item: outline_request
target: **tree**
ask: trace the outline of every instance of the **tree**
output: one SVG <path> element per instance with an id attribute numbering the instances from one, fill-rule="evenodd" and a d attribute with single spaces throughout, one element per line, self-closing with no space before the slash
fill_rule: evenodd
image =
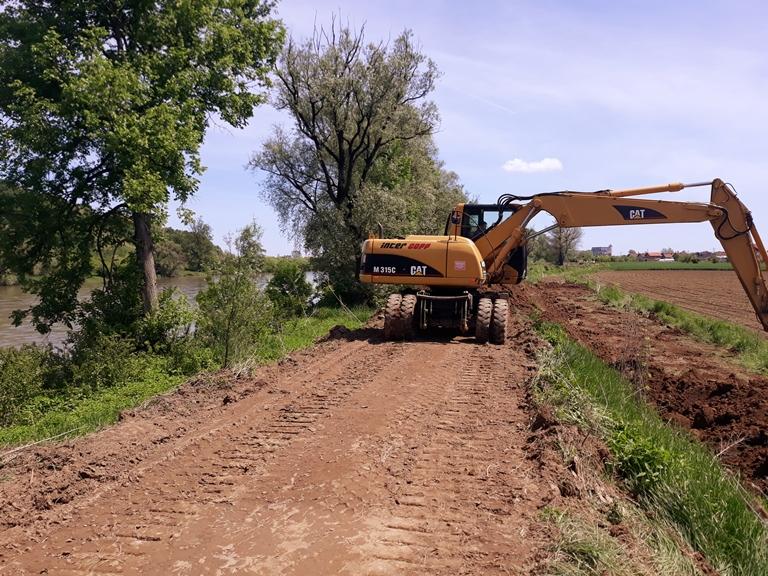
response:
<path id="1" fill-rule="evenodd" d="M 441 230 L 453 200 L 463 201 L 464 195 L 455 175 L 442 169 L 431 136 L 439 119 L 435 105 L 425 99 L 433 89 L 438 73 L 433 62 L 417 51 L 410 31 L 403 32 L 391 45 L 365 43 L 364 34 L 332 23 L 330 30 L 316 29 L 312 38 L 301 44 L 292 39 L 278 61 L 276 106 L 291 113 L 295 127 L 289 132 L 279 127 L 251 161 L 251 166 L 267 173 L 262 193 L 277 211 L 286 229 L 301 237 L 323 271 L 336 276 L 331 282 L 356 298 L 365 292 L 353 281 L 361 242 L 379 223 L 388 224 L 388 232 L 435 232 Z"/>
<path id="2" fill-rule="evenodd" d="M 250 352 L 267 329 L 272 318 L 270 301 L 258 287 L 256 280 L 264 259 L 264 252 L 260 242 L 261 230 L 257 225 L 252 224 L 241 230 L 234 240 L 229 242 L 229 250 L 222 258 L 218 269 L 209 275 L 207 288 L 196 295 L 200 313 L 196 336 L 212 348 L 222 366 L 228 367 L 232 361 Z"/>
<path id="3" fill-rule="evenodd" d="M 41 303 L 31 309 L 36 326 L 43 331 L 55 321 L 70 321 L 78 288 L 91 272 L 90 253 L 97 250 L 106 265 L 103 249 L 128 242 L 135 247 L 136 267 L 141 270 L 144 313 L 157 308 L 151 221 L 162 218 L 169 198 L 185 202 L 197 189 L 201 165 L 199 150 L 209 122 L 217 116 L 230 125 L 242 127 L 265 95 L 254 90 L 267 85 L 267 75 L 277 57 L 284 35 L 281 23 L 269 17 L 274 5 L 270 0 L 222 0 L 218 2 L 104 2 L 93 0 L 61 3 L 23 0 L 7 3 L 0 13 L 0 121 L 0 178 L 12 186 L 14 192 L 0 197 L 0 258 L 17 274 L 24 288 L 40 296 Z M 42 261 L 51 271 L 41 279 L 30 278 L 31 269 Z"/>
<path id="4" fill-rule="evenodd" d="M 565 228 L 557 227 L 547 234 L 547 241 L 553 261 L 559 266 L 563 265 L 577 247 L 582 237 L 582 228 Z"/>

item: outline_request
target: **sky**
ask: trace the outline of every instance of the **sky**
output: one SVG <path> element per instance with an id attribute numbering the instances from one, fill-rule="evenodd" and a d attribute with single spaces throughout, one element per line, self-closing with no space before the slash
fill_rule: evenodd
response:
<path id="1" fill-rule="evenodd" d="M 329 25 L 332 16 L 356 28 L 364 27 L 368 41 L 394 40 L 404 29 L 411 29 L 422 51 L 436 63 L 442 75 L 431 97 L 440 110 L 441 121 L 435 137 L 445 168 L 456 172 L 470 197 L 489 204 L 504 192 L 522 195 L 563 189 L 586 190 L 631 188 L 674 182 L 701 182 L 718 177 L 732 184 L 753 214 L 758 231 L 768 226 L 768 197 L 762 192 L 768 185 L 768 37 L 765 32 L 768 4 L 758 1 L 555 1 L 505 2 L 411 1 L 282 0 L 276 11 L 295 40 L 310 36 L 315 25 Z M 269 255 L 286 254 L 302 245 L 281 230 L 274 212 L 258 195 L 263 175 L 246 170 L 248 160 L 278 123 L 290 128 L 290 117 L 266 105 L 258 107 L 247 129 L 235 130 L 218 123 L 208 132 L 201 154 L 206 169 L 197 195 L 187 205 L 212 226 L 216 242 L 254 220 L 264 229 L 263 243 Z M 719 246 L 709 223 L 585 228 L 581 248 L 612 245 L 614 254 L 671 247 L 680 250 L 712 250 Z M 708 188 L 697 188 L 648 198 L 707 202 Z M 549 224 L 544 216 L 533 222 L 537 229 Z M 181 226 L 174 215 L 170 225 Z"/>

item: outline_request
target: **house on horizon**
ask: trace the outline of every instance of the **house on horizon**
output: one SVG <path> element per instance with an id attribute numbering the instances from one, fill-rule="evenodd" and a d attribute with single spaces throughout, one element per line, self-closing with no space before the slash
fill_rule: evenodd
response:
<path id="1" fill-rule="evenodd" d="M 638 254 L 637 259 L 640 261 L 668 261 L 674 259 L 674 254 L 669 252 L 644 252 Z"/>
<path id="2" fill-rule="evenodd" d="M 605 247 L 592 247 L 591 249 L 592 255 L 596 257 L 599 256 L 612 256 L 612 245 Z"/>

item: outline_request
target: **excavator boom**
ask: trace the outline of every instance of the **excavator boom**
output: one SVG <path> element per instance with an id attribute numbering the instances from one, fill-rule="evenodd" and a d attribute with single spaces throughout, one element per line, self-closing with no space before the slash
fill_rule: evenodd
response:
<path id="1" fill-rule="evenodd" d="M 544 211 L 553 216 L 560 227 L 572 227 L 700 222 L 709 221 L 713 227 L 715 235 L 722 245 L 764 329 L 768 332 L 768 288 L 759 261 L 768 262 L 768 255 L 753 222 L 751 214 L 728 185 L 721 180 L 717 179 L 711 182 L 684 185 L 679 183 L 638 189 L 589 193 L 559 192 L 531 196 L 529 202 L 518 207 L 514 213 L 475 241 L 485 262 L 489 281 L 498 280 L 510 254 L 525 242 L 524 228 L 537 213 Z M 710 203 L 700 203 L 642 199 L 637 196 L 666 192 L 673 192 L 692 187 L 711 185 Z"/>

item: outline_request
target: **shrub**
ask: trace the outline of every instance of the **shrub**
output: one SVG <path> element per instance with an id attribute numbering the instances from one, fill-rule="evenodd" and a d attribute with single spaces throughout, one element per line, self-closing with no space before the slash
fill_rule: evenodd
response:
<path id="1" fill-rule="evenodd" d="M 205 345 L 211 348 L 216 359 L 223 367 L 229 367 L 231 363 L 253 351 L 262 336 L 269 330 L 274 317 L 270 300 L 259 290 L 256 280 L 263 258 L 263 251 L 259 242 L 260 231 L 254 224 L 242 230 L 236 240 L 234 249 L 222 257 L 220 267 L 216 274 L 208 276 L 208 287 L 197 295 L 199 310 L 196 337 Z"/>
<path id="2" fill-rule="evenodd" d="M 290 316 L 301 315 L 305 310 L 309 299 L 312 293 L 312 287 L 307 281 L 305 276 L 306 272 L 305 268 L 300 262 L 285 259 L 276 262 L 274 274 L 267 285 L 266 293 L 279 315 Z"/>
<path id="3" fill-rule="evenodd" d="M 10 348 L 0 349 L 0 425 L 4 426 L 12 423 L 23 405 L 29 401 L 43 390 L 50 363 L 50 350 L 34 346 L 28 345 L 18 349 Z"/>

